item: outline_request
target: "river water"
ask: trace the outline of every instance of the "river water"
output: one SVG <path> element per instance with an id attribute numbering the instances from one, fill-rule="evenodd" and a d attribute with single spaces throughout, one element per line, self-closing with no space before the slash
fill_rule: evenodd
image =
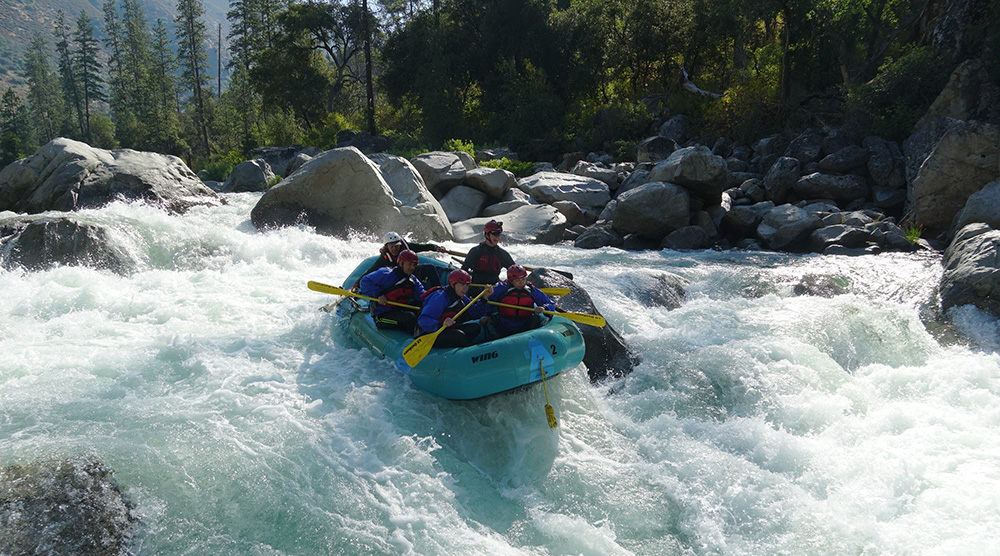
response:
<path id="1" fill-rule="evenodd" d="M 956 312 L 955 327 L 928 326 L 941 267 L 938 256 L 890 254 L 852 258 L 746 252 L 662 252 L 583 251 L 561 246 L 507 246 L 520 263 L 570 270 L 643 361 L 628 378 L 592 386 L 582 365 L 549 381 L 546 389 L 560 428 L 547 427 L 544 389 L 535 387 L 471 402 L 447 402 L 416 390 L 389 364 L 351 345 L 320 306 L 334 298 L 306 289 L 308 279 L 338 285 L 362 259 L 377 252 L 374 241 L 333 239 L 301 227 L 258 233 L 247 218 L 260 194 L 231 194 L 228 205 L 171 216 L 145 205 L 117 203 L 80 216 L 115 228 L 140 263 L 130 277 L 74 266 L 40 272 L 0 271 L 0 466 L 85 455 L 107 464 L 141 520 L 134 547 L 137 554 L 416 554 L 420 555 L 805 554 L 984 554 L 1000 546 L 1000 337 L 996 322 L 971 308 Z M 646 306 L 622 293 L 634 272 L 668 271 L 690 280 L 684 304 L 674 310 Z M 837 296 L 795 295 L 794 285 L 817 275 L 843 288 Z"/>

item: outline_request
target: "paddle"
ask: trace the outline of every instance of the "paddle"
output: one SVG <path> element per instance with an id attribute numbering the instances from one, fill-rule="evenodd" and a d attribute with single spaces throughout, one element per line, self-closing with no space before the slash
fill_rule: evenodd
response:
<path id="1" fill-rule="evenodd" d="M 443 324 L 437 331 L 418 337 L 403 350 L 402 354 L 405 361 L 410 367 L 414 367 L 428 354 L 439 334 L 449 327 Z M 487 290 L 483 290 L 464 307 L 451 318 L 457 322 L 458 317 L 481 298 L 485 294 Z"/>
<path id="2" fill-rule="evenodd" d="M 320 292 L 335 295 L 350 296 L 374 301 L 378 302 L 378 298 L 371 297 L 352 292 L 348 290 L 313 281 L 309 281 L 307 285 L 309 289 Z M 416 306 L 389 301 L 388 300 L 387 304 L 418 311 L 422 308 Z"/>
<path id="3" fill-rule="evenodd" d="M 562 288 L 554 287 L 552 288 L 537 288 L 542 292 L 549 296 L 563 296 L 567 295 L 572 292 L 570 288 Z M 485 287 L 485 284 L 470 284 L 470 286 L 475 287 Z"/>
<path id="4" fill-rule="evenodd" d="M 560 316 L 579 323 L 600 327 L 606 326 L 606 322 L 605 318 L 599 315 L 585 314 L 586 313 L 565 312 L 542 310 L 541 312 L 546 314 Z M 533 311 L 533 309 L 529 309 L 523 306 L 508 304 L 492 301 L 488 301 L 488 303 L 496 306 L 505 307 L 522 310 Z"/>
<path id="5" fill-rule="evenodd" d="M 451 255 L 463 257 L 463 263 L 465 258 L 469 254 L 463 253 L 458 251 L 446 250 L 445 252 Z M 573 274 L 569 272 L 555 269 L 549 269 L 568 278 L 573 280 Z M 539 267 L 534 267 L 522 265 L 525 269 L 529 271 L 534 271 Z"/>

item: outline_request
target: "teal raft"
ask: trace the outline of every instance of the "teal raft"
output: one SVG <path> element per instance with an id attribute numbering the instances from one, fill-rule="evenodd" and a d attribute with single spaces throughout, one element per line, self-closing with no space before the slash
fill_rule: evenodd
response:
<path id="1" fill-rule="evenodd" d="M 446 399 L 466 400 L 484 397 L 541 381 L 543 370 L 547 379 L 581 363 L 585 352 L 584 341 L 575 323 L 561 316 L 554 316 L 540 328 L 463 348 L 433 349 L 412 369 L 402 357 L 402 352 L 415 338 L 406 332 L 377 329 L 368 309 L 368 301 L 347 297 L 336 309 L 341 318 L 333 326 L 343 326 L 345 319 L 349 337 L 361 347 L 366 347 L 381 358 L 391 360 L 399 372 L 408 375 L 416 388 Z M 446 283 L 447 274 L 454 268 L 441 261 L 421 256 L 419 263 L 433 266 L 420 269 L 436 271 L 439 283 Z M 347 289 L 375 262 L 376 256 L 362 262 L 345 281 L 343 288 Z"/>

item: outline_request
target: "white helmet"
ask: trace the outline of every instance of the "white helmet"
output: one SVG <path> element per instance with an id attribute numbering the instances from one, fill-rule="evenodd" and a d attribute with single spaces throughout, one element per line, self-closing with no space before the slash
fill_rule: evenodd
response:
<path id="1" fill-rule="evenodd" d="M 398 233 L 394 232 L 389 232 L 384 235 L 383 240 L 383 244 L 390 244 L 404 241 L 403 239 Z"/>

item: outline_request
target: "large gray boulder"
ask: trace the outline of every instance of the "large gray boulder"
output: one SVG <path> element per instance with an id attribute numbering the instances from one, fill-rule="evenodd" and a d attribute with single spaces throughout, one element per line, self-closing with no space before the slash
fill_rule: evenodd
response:
<path id="1" fill-rule="evenodd" d="M 179 157 L 124 149 L 110 151 L 94 148 L 84 143 L 65 138 L 56 138 L 41 147 L 32 155 L 8 165 L 0 173 L 0 209 L 33 214 L 49 210 L 70 211 L 82 208 L 102 206 L 118 198 L 141 200 L 160 206 L 171 212 L 179 213 L 198 205 L 216 206 L 222 204 L 221 198 L 204 184 Z"/>
<path id="2" fill-rule="evenodd" d="M 613 219 L 613 229 L 621 235 L 635 234 L 658 242 L 669 233 L 690 223 L 690 198 L 686 189 L 672 183 L 656 182 L 649 182 L 626 192 L 618 196 Z"/>
<path id="3" fill-rule="evenodd" d="M 484 167 L 479 167 L 468 170 L 465 174 L 463 181 L 465 185 L 481 191 L 490 198 L 497 199 L 502 199 L 506 193 L 517 185 L 517 181 L 513 173 L 503 169 Z"/>
<path id="4" fill-rule="evenodd" d="M 286 177 L 292 173 L 297 166 L 296 162 L 301 161 L 304 156 L 307 161 L 308 158 L 319 155 L 323 152 L 320 148 L 311 146 L 305 147 L 298 145 L 292 145 L 283 147 L 259 147 L 251 150 L 250 155 L 251 159 L 259 159 L 265 161 L 275 175 Z"/>
<path id="5" fill-rule="evenodd" d="M 650 170 L 649 181 L 674 183 L 687 189 L 692 195 L 701 199 L 710 204 L 720 204 L 722 195 L 727 183 L 728 168 L 724 158 L 715 154 L 707 147 L 700 145 L 681 149 L 674 152 L 664 160 L 658 163 Z"/>
<path id="6" fill-rule="evenodd" d="M 774 250 L 789 251 L 800 251 L 805 250 L 808 239 L 811 233 L 822 225 L 819 217 L 791 204 L 784 204 L 776 207 L 767 212 L 758 226 L 756 231 L 757 237 L 767 247 Z"/>
<path id="7" fill-rule="evenodd" d="M 953 230 L 959 230 L 970 224 L 978 222 L 986 224 L 996 230 L 1000 230 L 1000 179 L 991 182 L 969 197 L 965 206 L 958 214 L 953 225 Z"/>
<path id="8" fill-rule="evenodd" d="M 137 265 L 137 261 L 117 232 L 98 224 L 85 222 L 71 216 L 18 216 L 10 218 L 0 218 L 0 261 L 7 270 L 20 267 L 30 271 L 44 270 L 56 266 L 82 266 L 124 274 L 131 272 Z"/>
<path id="9" fill-rule="evenodd" d="M 262 159 L 255 159 L 242 162 L 235 167 L 219 191 L 226 192 L 255 192 L 264 191 L 276 176 L 267 162 Z"/>
<path id="10" fill-rule="evenodd" d="M 842 175 L 834 175 L 816 172 L 800 178 L 795 184 L 793 188 L 794 193 L 797 197 L 805 199 L 829 199 L 841 203 L 847 203 L 856 199 L 863 199 L 868 197 L 870 190 L 864 177 L 852 174 Z"/>
<path id="11" fill-rule="evenodd" d="M 391 186 L 377 165 L 353 146 L 329 150 L 310 160 L 293 174 L 265 192 L 251 212 L 251 221 L 259 229 L 306 224 L 313 226 L 318 232 L 330 235 L 344 235 L 356 231 L 379 235 L 386 230 L 407 230 L 415 237 L 443 240 L 452 239 L 451 226 L 440 205 L 430 194 L 417 174 L 395 157 L 381 161 L 395 169 L 387 171 L 393 181 Z"/>
<path id="12" fill-rule="evenodd" d="M 582 176 L 557 172 L 540 172 L 519 180 L 518 187 L 539 203 L 551 203 L 561 200 L 570 200 L 583 207 L 603 208 L 610 200 L 610 189 L 606 183 L 598 179 Z"/>
<path id="13" fill-rule="evenodd" d="M 583 363 L 586 367 L 591 381 L 596 382 L 609 377 L 620 377 L 629 374 L 640 361 L 619 333 L 608 323 L 604 328 L 580 324 L 579 328 L 585 342 L 585 352 Z M 592 314 L 599 314 L 589 294 L 572 280 L 550 269 L 538 268 L 529 274 L 529 280 L 539 288 L 558 287 L 570 288 L 571 293 L 557 300 L 557 307 L 565 311 Z"/>
<path id="14" fill-rule="evenodd" d="M 528 205 L 523 206 L 503 215 L 503 242 L 514 243 L 530 243 L 553 244 L 561 240 L 567 226 L 567 220 L 558 210 L 550 205 Z M 453 225 L 455 241 L 465 243 L 477 243 L 483 240 L 483 229 L 486 223 L 493 218 L 481 217 L 458 222 Z"/>
<path id="15" fill-rule="evenodd" d="M 479 216 L 487 202 L 487 197 L 486 193 L 468 186 L 460 185 L 452 188 L 440 199 L 440 204 L 443 209 L 452 223 L 465 220 Z"/>
<path id="16" fill-rule="evenodd" d="M 942 262 L 944 269 L 939 285 L 939 291 L 942 309 L 946 310 L 952 307 L 970 304 L 1000 316 L 1000 232 L 982 223 L 974 223 L 966 226 L 959 231 L 946 250 Z"/>
<path id="17" fill-rule="evenodd" d="M 435 197 L 440 198 L 452 187 L 459 184 L 464 180 L 467 171 L 477 167 L 471 156 L 467 158 L 460 156 L 460 152 L 434 151 L 416 155 L 410 161 L 419 173 L 426 187 Z"/>
<path id="18" fill-rule="evenodd" d="M 924 130 L 908 139 L 904 145 L 908 159 L 908 174 L 913 173 L 908 194 L 908 208 L 914 221 L 933 233 L 947 231 L 956 215 L 965 205 L 970 195 L 980 190 L 988 183 L 1000 177 L 1000 126 L 977 122 L 940 119 L 927 124 Z"/>
<path id="19" fill-rule="evenodd" d="M 783 204 L 788 201 L 795 184 L 801 175 L 801 165 L 798 159 L 790 157 L 779 157 L 768 170 L 763 179 L 763 187 L 768 198 L 776 204 Z"/>

